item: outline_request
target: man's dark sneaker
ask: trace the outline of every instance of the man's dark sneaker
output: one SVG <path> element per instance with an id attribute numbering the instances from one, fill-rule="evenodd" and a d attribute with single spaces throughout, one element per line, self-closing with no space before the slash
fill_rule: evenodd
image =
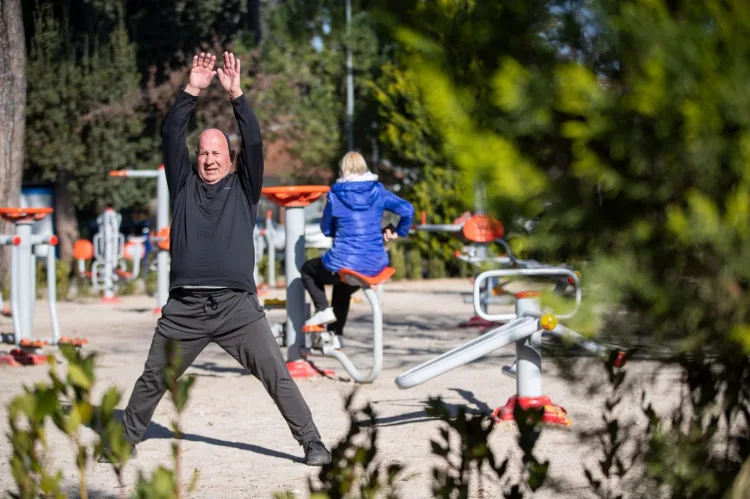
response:
<path id="1" fill-rule="evenodd" d="M 112 463 L 112 460 L 110 458 L 111 448 L 105 448 L 102 453 L 98 460 L 98 463 Z M 136 446 L 131 446 L 130 459 L 133 459 L 137 457 L 137 453 Z"/>
<path id="2" fill-rule="evenodd" d="M 318 440 L 310 442 L 304 446 L 305 454 L 305 461 L 307 465 L 314 466 L 321 466 L 331 462 L 331 455 L 321 440 Z"/>

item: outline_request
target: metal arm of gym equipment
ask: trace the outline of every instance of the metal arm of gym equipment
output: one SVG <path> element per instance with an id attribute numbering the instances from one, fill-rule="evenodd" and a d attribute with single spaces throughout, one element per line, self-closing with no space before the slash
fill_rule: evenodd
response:
<path id="1" fill-rule="evenodd" d="M 483 281 L 496 276 L 535 276 L 564 275 L 573 277 L 576 289 L 576 308 L 568 314 L 558 316 L 559 318 L 570 317 L 575 313 L 580 303 L 580 285 L 577 275 L 570 270 L 557 268 L 546 268 L 542 269 L 513 269 L 486 271 L 477 276 L 474 283 L 474 306 L 476 314 L 489 321 L 511 321 L 506 324 L 490 331 L 467 343 L 451 350 L 431 360 L 412 368 L 396 378 L 395 383 L 402 389 L 407 389 L 425 382 L 431 379 L 484 356 L 498 349 L 524 339 L 544 329 L 539 321 L 540 313 L 526 312 L 519 317 L 516 313 L 510 314 L 489 315 L 482 312 L 480 304 L 480 297 Z"/>
<path id="2" fill-rule="evenodd" d="M 382 370 L 383 360 L 383 341 L 382 312 L 377 294 L 373 288 L 369 287 L 364 287 L 363 291 L 369 302 L 372 308 L 373 326 L 373 362 L 370 371 L 365 375 L 361 374 L 345 353 L 331 346 L 324 346 L 321 350 L 303 349 L 304 355 L 308 356 L 321 355 L 336 358 L 355 381 L 359 383 L 372 383 L 378 376 Z"/>
<path id="3" fill-rule="evenodd" d="M 396 385 L 402 389 L 408 389 L 423 383 L 445 373 L 482 357 L 498 349 L 523 339 L 539 330 L 538 319 L 534 317 L 521 317 L 495 329 L 465 344 L 455 348 L 433 359 L 412 368 L 402 374 L 395 379 Z"/>
<path id="4" fill-rule="evenodd" d="M 478 305 L 482 289 L 481 284 L 484 280 L 494 277 L 529 276 L 535 276 L 539 277 L 550 276 L 566 276 L 572 278 L 575 289 L 575 298 L 576 302 L 573 310 L 566 314 L 554 314 L 559 319 L 564 319 L 571 318 L 577 311 L 580 306 L 581 300 L 581 292 L 580 281 L 577 275 L 572 270 L 556 267 L 542 267 L 544 268 L 524 269 L 504 269 L 492 270 L 481 273 L 475 280 L 473 289 L 475 308 L 477 315 L 483 319 L 494 322 L 512 320 L 517 318 L 516 313 L 491 315 L 484 313 Z"/>

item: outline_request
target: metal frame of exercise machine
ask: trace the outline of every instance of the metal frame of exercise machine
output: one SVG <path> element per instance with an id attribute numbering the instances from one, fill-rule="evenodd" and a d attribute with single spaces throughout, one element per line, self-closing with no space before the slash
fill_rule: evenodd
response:
<path id="1" fill-rule="evenodd" d="M 134 170 L 130 169 L 110 171 L 110 176 L 116 177 L 139 178 L 157 178 L 157 228 L 150 238 L 151 242 L 158 248 L 157 257 L 157 304 L 153 312 L 160 315 L 162 307 L 166 305 L 169 294 L 169 236 L 170 232 L 169 213 L 169 194 L 164 165 L 159 165 L 158 169 L 146 170 Z"/>
<path id="2" fill-rule="evenodd" d="M 32 233 L 33 223 L 54 212 L 52 208 L 0 208 L 0 217 L 15 225 L 14 235 L 0 235 L 0 246 L 11 246 L 10 284 L 10 309 L 3 314 L 12 317 L 13 331 L 12 335 L 3 335 L 3 342 L 16 345 L 9 355 L 0 355 L 0 364 L 17 365 L 40 364 L 46 362 L 46 356 L 39 354 L 43 346 L 69 343 L 79 346 L 87 342 L 82 339 L 61 337 L 56 304 L 56 260 L 54 248 L 58 243 L 58 237 L 53 234 L 36 235 Z M 52 334 L 51 338 L 33 338 L 33 323 L 36 300 L 36 262 L 35 251 L 36 247 L 46 247 L 46 266 L 48 302 Z"/>
<path id="3" fill-rule="evenodd" d="M 350 269 L 342 269 L 338 272 L 343 282 L 349 285 L 361 287 L 372 309 L 373 339 L 373 361 L 370 371 L 366 374 L 362 374 L 351 361 L 345 353 L 339 349 L 329 340 L 323 339 L 321 347 L 314 347 L 316 335 L 328 334 L 323 326 L 303 326 L 303 331 L 306 335 L 306 346 L 302 352 L 302 356 L 317 356 L 332 357 L 338 360 L 353 379 L 359 383 L 371 383 L 377 378 L 381 371 L 383 363 L 383 335 L 382 312 L 377 292 L 373 289 L 386 281 L 395 274 L 395 268 L 387 267 L 377 275 L 372 277 L 362 275 Z"/>
<path id="4" fill-rule="evenodd" d="M 559 321 L 571 318 L 579 308 L 581 300 L 580 282 L 577 274 L 567 268 L 542 268 L 538 269 L 506 269 L 487 271 L 480 274 L 475 281 L 473 290 L 475 312 L 484 319 L 493 322 L 508 322 L 487 332 L 480 337 L 406 371 L 394 380 L 400 389 L 409 389 L 491 353 L 515 342 L 517 363 L 516 394 L 510 397 L 506 404 L 493 412 L 492 417 L 496 422 L 513 419 L 513 410 L 516 404 L 525 409 L 542 407 L 544 423 L 568 426 L 572 423 L 564 408 L 553 403 L 549 396 L 545 395 L 542 388 L 542 333 L 545 332 L 571 341 L 597 355 L 605 354 L 610 350 L 584 337 L 559 323 Z M 540 293 L 536 291 L 523 291 L 516 294 L 515 313 L 491 315 L 482 310 L 479 299 L 484 281 L 494 277 L 507 277 L 522 276 L 547 277 L 564 276 L 572 280 L 575 290 L 575 308 L 566 314 L 554 314 L 542 312 L 539 299 Z M 624 353 L 619 351 L 615 365 L 621 368 L 624 364 Z"/>

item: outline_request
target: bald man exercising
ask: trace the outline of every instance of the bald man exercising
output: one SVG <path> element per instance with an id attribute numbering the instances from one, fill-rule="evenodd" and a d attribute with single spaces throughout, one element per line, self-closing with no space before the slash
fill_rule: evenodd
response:
<path id="1" fill-rule="evenodd" d="M 170 276 L 170 295 L 157 324 L 143 373 L 136 382 L 124 415 L 124 436 L 132 446 L 131 454 L 135 457 L 135 446 L 143 438 L 155 410 L 167 389 L 161 376 L 166 363 L 165 346 L 169 340 L 176 340 L 182 361 L 177 374 L 182 374 L 209 343 L 215 342 L 261 381 L 281 412 L 294 437 L 304 449 L 306 464 L 315 466 L 330 463 L 331 456 L 321 439 L 309 409 L 288 370 L 258 299 L 253 275 L 254 263 L 253 235 L 263 179 L 264 164 L 261 133 L 259 124 L 240 86 L 240 61 L 231 53 L 224 52 L 224 67 L 214 71 L 216 56 L 202 53 L 194 57 L 189 83 L 179 94 L 163 126 L 163 155 L 172 211 L 170 242 L 171 265 Z M 200 92 L 208 87 L 217 73 L 221 84 L 228 93 L 242 139 L 237 168 L 233 169 L 235 153 L 226 134 L 216 129 L 207 129 L 199 136 L 196 169 L 192 167 L 185 141 L 188 123 Z M 101 462 L 110 462 L 106 452 Z M 254 402 L 248 398 L 248 410 Z M 241 414 L 249 420 L 249 411 Z"/>

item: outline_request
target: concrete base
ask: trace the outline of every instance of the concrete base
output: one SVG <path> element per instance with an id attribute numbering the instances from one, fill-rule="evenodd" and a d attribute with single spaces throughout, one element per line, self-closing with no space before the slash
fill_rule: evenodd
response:
<path id="1" fill-rule="evenodd" d="M 495 422 L 506 421 L 514 421 L 513 411 L 517 402 L 525 410 L 542 407 L 543 411 L 542 423 L 565 426 L 570 426 L 572 423 L 565 409 L 560 406 L 553 404 L 551 400 L 548 396 L 532 397 L 520 397 L 514 396 L 509 398 L 505 406 L 499 408 L 494 411 L 491 416 Z"/>
<path id="2" fill-rule="evenodd" d="M 321 370 L 314 366 L 311 362 L 304 360 L 299 360 L 295 361 L 290 361 L 286 363 L 286 365 L 293 379 L 303 379 L 315 377 L 329 377 L 335 374 L 333 370 Z"/>

